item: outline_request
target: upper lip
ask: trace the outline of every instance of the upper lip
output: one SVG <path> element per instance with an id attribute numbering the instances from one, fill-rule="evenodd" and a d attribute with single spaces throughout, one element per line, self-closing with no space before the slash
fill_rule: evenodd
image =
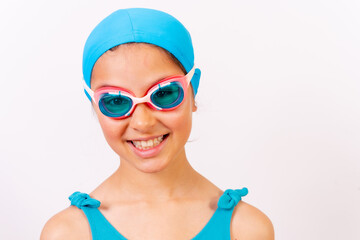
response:
<path id="1" fill-rule="evenodd" d="M 167 134 L 163 134 L 161 135 L 146 137 L 140 137 L 138 138 L 130 139 L 127 141 L 146 141 L 152 139 L 154 139 L 158 137 L 166 135 Z"/>

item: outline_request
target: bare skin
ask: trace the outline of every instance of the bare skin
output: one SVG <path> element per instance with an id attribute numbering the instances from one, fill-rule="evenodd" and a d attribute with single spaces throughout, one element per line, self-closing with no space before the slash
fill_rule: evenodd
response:
<path id="1" fill-rule="evenodd" d="M 121 120 L 114 120 L 103 115 L 97 105 L 93 105 L 105 137 L 109 145 L 120 156 L 120 167 L 93 191 L 89 195 L 102 203 L 99 209 L 114 227 L 127 238 L 134 240 L 159 239 L 172 239 L 177 240 L 190 239 L 196 236 L 207 223 L 217 208 L 217 201 L 224 192 L 192 168 L 186 156 L 184 146 L 190 134 L 192 114 L 196 109 L 193 94 L 190 90 L 183 103 L 177 109 L 167 112 L 154 110 L 143 104 L 138 105 L 131 117 Z M 183 75 L 181 69 L 159 48 L 146 44 L 135 44 L 131 45 L 121 45 L 116 51 L 105 53 L 95 64 L 92 75 L 92 90 L 104 85 L 117 86 L 131 90 L 137 96 L 143 96 L 148 88 L 162 78 L 173 75 Z M 270 240 L 274 238 L 273 228 L 269 219 L 259 210 L 244 202 L 240 201 L 235 208 L 231 222 L 231 239 L 253 239 Z M 45 225 L 41 235 L 41 240 L 66 239 L 91 239 L 91 234 L 87 219 L 83 212 L 75 206 L 70 206 L 52 217 Z M 165 134 L 169 134 L 163 149 L 156 156 L 144 159 L 137 155 L 129 146 L 129 140 L 158 136 Z"/>

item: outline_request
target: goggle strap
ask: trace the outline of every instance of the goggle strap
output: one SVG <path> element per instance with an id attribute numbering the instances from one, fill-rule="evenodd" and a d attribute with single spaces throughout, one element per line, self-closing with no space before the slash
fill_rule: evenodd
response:
<path id="1" fill-rule="evenodd" d="M 94 96 L 94 93 L 87 85 L 84 79 L 83 84 L 83 86 L 84 88 L 91 97 L 93 100 Z"/>
<path id="2" fill-rule="evenodd" d="M 193 67 L 188 73 L 187 76 L 187 84 L 189 84 L 190 83 L 195 71 L 195 63 Z"/>

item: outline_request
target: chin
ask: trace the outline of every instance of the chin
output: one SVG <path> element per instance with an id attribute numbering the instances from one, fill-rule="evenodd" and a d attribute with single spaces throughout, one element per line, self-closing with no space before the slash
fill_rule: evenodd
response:
<path id="1" fill-rule="evenodd" d="M 160 159 L 155 160 L 155 159 L 150 160 L 152 161 L 147 161 L 143 162 L 136 166 L 137 169 L 142 172 L 147 173 L 156 173 L 160 172 L 164 170 L 168 167 L 168 162 L 160 161 Z"/>

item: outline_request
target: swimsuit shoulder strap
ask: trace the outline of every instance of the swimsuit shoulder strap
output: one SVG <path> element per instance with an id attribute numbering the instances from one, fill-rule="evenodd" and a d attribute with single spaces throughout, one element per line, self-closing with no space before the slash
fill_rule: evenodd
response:
<path id="1" fill-rule="evenodd" d="M 247 188 L 243 188 L 241 189 L 227 189 L 220 198 L 218 202 L 218 207 L 224 209 L 232 209 L 231 212 L 233 209 L 242 198 L 248 194 L 248 190 Z"/>
<path id="2" fill-rule="evenodd" d="M 82 210 L 85 214 L 88 220 L 90 227 L 93 240 L 107 239 L 116 240 L 124 240 L 125 238 L 118 233 L 107 220 L 104 216 L 98 209 L 101 204 L 101 202 L 95 198 L 91 198 L 88 194 L 77 191 L 69 196 L 69 200 L 71 201 L 71 205 L 75 206 Z"/>
<path id="3" fill-rule="evenodd" d="M 207 224 L 204 228 L 193 240 L 219 239 L 230 240 L 230 228 L 231 220 L 234 208 L 242 198 L 248 194 L 248 188 L 243 188 L 241 189 L 226 189 L 222 195 L 219 199 L 217 205 L 218 207 L 214 215 Z"/>
<path id="4" fill-rule="evenodd" d="M 69 196 L 69 200 L 71 201 L 71 205 L 77 206 L 80 210 L 81 209 L 85 207 L 92 208 L 97 208 L 100 206 L 101 202 L 95 199 L 90 197 L 88 194 L 77 191 L 75 192 Z"/>

